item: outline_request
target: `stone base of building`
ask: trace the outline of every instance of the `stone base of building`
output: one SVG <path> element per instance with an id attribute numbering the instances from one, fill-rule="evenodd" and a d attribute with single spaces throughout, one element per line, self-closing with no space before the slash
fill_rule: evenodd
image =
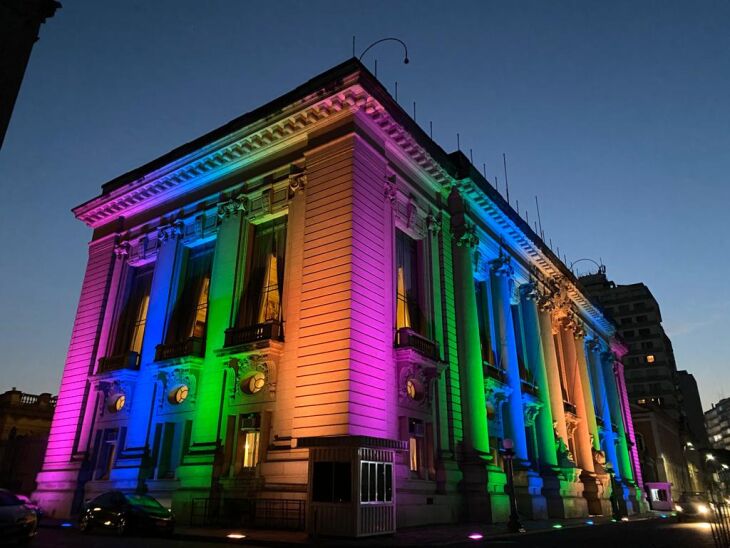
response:
<path id="1" fill-rule="evenodd" d="M 45 469 L 39 473 L 36 479 L 37 487 L 32 497 L 44 511 L 46 516 L 57 519 L 69 519 L 84 499 L 84 491 L 83 486 L 79 487 L 79 478 L 81 471 L 81 462 L 71 463 L 64 469 L 52 470 Z"/>
<path id="2" fill-rule="evenodd" d="M 546 499 L 542 492 L 543 488 L 543 480 L 539 474 L 532 470 L 515 470 L 514 475 L 515 494 L 520 515 L 528 519 L 547 519 L 548 515 Z"/>
<path id="3" fill-rule="evenodd" d="M 547 513 L 549 518 L 560 519 L 566 519 L 588 516 L 588 510 L 587 500 L 583 495 L 584 485 L 579 478 L 580 470 L 573 468 L 559 468 L 544 471 L 542 475 L 543 483 L 542 493 L 546 500 Z"/>

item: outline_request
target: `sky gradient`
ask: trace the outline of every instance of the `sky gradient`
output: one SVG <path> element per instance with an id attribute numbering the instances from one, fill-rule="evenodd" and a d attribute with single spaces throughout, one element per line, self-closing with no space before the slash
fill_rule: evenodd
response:
<path id="1" fill-rule="evenodd" d="M 458 131 L 462 150 L 503 185 L 501 154 L 507 153 L 511 197 L 535 219 L 534 195 L 539 195 L 544 235 L 571 262 L 584 257 L 604 261 L 609 277 L 618 283 L 646 282 L 661 305 L 665 328 L 673 341 L 678 368 L 690 370 L 697 378 L 704 407 L 730 394 L 729 344 L 730 290 L 724 274 L 729 270 L 730 188 L 730 2 L 370 2 L 364 3 L 322 2 L 166 1 L 117 3 L 69 0 L 42 28 L 30 60 L 0 157 L 0 232 L 3 236 L 0 343 L 0 391 L 15 386 L 29 393 L 57 392 L 79 295 L 91 231 L 73 217 L 69 209 L 98 194 L 103 183 L 253 109 L 351 56 L 353 35 L 357 36 L 357 54 L 378 38 L 396 35 L 408 44 L 411 63 L 405 66 L 396 43 L 384 43 L 371 50 L 363 61 L 371 68 L 378 59 L 378 77 L 392 91 L 397 79 L 399 101 L 410 113 L 416 100 L 417 120 L 448 152 L 456 148 Z"/>

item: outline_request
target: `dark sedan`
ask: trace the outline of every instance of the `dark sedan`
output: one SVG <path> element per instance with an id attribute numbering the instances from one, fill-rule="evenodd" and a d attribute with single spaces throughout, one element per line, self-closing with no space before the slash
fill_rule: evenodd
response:
<path id="1" fill-rule="evenodd" d="M 23 542 L 29 542 L 36 535 L 37 529 L 37 516 L 34 510 L 26 506 L 16 495 L 9 491 L 0 488 L 0 544 L 13 541 Z"/>
<path id="2" fill-rule="evenodd" d="M 171 511 L 163 506 L 153 497 L 146 495 L 124 493 L 120 491 L 108 491 L 85 503 L 79 518 L 79 527 L 82 532 L 87 532 L 94 528 L 112 530 L 120 536 L 133 531 L 139 533 L 153 533 L 170 535 L 174 532 L 175 520 Z"/>
<path id="3" fill-rule="evenodd" d="M 709 521 L 711 517 L 711 506 L 703 495 L 698 493 L 692 494 L 683 494 L 675 504 L 675 510 L 677 514 L 678 521 Z"/>

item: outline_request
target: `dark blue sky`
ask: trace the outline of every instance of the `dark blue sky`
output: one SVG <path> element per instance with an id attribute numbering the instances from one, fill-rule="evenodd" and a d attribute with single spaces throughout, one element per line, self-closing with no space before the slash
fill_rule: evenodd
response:
<path id="1" fill-rule="evenodd" d="M 283 93 L 351 55 L 351 35 L 357 35 L 358 51 L 376 39 L 395 34 L 409 44 L 411 63 L 405 67 L 395 43 L 379 45 L 364 59 L 370 67 L 377 57 L 380 79 L 391 89 L 397 79 L 401 105 L 417 104 L 418 121 L 426 128 L 433 121 L 435 139 L 448 151 L 456 148 L 456 133 L 460 132 L 462 151 L 472 149 L 476 165 L 486 161 L 488 176 L 501 175 L 501 152 L 508 154 L 511 197 L 534 216 L 534 194 L 540 195 L 544 231 L 570 262 L 585 257 L 602 260 L 617 283 L 645 282 L 659 300 L 680 368 L 696 375 L 705 407 L 730 391 L 728 348 L 730 317 L 728 206 L 730 202 L 730 2 L 424 2 L 288 2 L 200 1 L 108 2 L 67 0 L 54 18 L 46 22 L 33 52 L 0 158 L 0 232 L 3 236 L 0 343 L 0 390 L 15 386 L 28 392 L 57 391 L 76 307 L 91 231 L 73 218 L 69 209 L 97 194 L 101 184 Z"/>

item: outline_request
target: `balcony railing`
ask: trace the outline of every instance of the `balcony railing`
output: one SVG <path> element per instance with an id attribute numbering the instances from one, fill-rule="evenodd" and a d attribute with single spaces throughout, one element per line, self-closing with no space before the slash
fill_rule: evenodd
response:
<path id="1" fill-rule="evenodd" d="M 156 346 L 155 361 L 160 361 L 187 356 L 195 356 L 202 357 L 203 353 L 203 339 L 198 337 L 191 337 L 186 340 L 172 343 L 162 344 Z"/>
<path id="2" fill-rule="evenodd" d="M 139 369 L 139 354 L 133 351 L 129 351 L 118 355 L 100 358 L 98 361 L 98 368 L 97 372 L 101 373 L 123 369 Z"/>
<path id="3" fill-rule="evenodd" d="M 224 347 L 230 347 L 244 344 L 270 340 L 275 340 L 279 341 L 283 340 L 283 330 L 280 322 L 270 322 L 266 323 L 258 324 L 242 327 L 236 327 L 230 328 L 225 331 L 225 338 Z"/>
<path id="4" fill-rule="evenodd" d="M 487 362 L 483 362 L 483 368 L 484 376 L 492 378 L 502 383 L 506 383 L 506 372 L 502 369 Z"/>
<path id="5" fill-rule="evenodd" d="M 426 357 L 432 360 L 439 360 L 439 348 L 437 343 L 428 339 L 408 328 L 401 328 L 397 330 L 395 347 L 400 348 L 411 348 Z"/>

